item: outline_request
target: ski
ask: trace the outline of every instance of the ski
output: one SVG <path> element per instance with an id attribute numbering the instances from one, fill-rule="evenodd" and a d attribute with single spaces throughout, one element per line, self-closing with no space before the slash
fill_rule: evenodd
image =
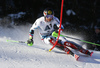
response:
<path id="1" fill-rule="evenodd" d="M 74 58 L 78 61 L 78 60 L 80 56 L 76 54 L 74 54 Z"/>
<path id="2" fill-rule="evenodd" d="M 94 55 L 93 54 L 93 52 L 91 52 L 90 56 Z"/>
<path id="3" fill-rule="evenodd" d="M 75 56 L 73 56 L 76 61 L 78 61 L 80 57 L 79 55 L 75 54 L 73 55 Z M 56 53 L 67 54 L 64 52 L 60 52 L 56 51 L 51 51 L 51 52 Z M 48 49 L 44 51 L 49 52 L 50 52 Z"/>
<path id="4" fill-rule="evenodd" d="M 80 57 L 80 56 L 76 54 L 75 53 L 73 57 L 78 61 Z M 90 57 L 93 55 L 93 52 L 91 52 L 89 56 L 88 54 L 87 57 L 91 56 Z"/>

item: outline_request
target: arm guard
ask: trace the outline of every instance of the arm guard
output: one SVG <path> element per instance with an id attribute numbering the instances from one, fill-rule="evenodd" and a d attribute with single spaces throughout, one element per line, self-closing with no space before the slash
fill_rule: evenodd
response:
<path id="1" fill-rule="evenodd" d="M 30 30 L 29 35 L 30 37 L 28 38 L 33 39 L 34 31 L 35 30 Z"/>

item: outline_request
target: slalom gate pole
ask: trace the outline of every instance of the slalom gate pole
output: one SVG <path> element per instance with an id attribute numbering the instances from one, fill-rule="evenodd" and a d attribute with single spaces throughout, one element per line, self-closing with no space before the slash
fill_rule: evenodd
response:
<path id="1" fill-rule="evenodd" d="M 11 40 L 7 40 L 5 41 L 10 42 L 21 43 L 26 43 L 28 42 L 20 41 Z"/>
<path id="2" fill-rule="evenodd" d="M 100 44 L 95 43 L 83 40 L 82 40 L 75 38 L 67 36 L 61 35 L 60 36 L 72 39 L 80 41 L 86 43 L 95 45 L 100 46 Z M 58 35 L 58 33 L 54 32 L 52 34 L 53 37 L 57 37 Z"/>
<path id="3" fill-rule="evenodd" d="M 58 37 L 55 43 L 51 49 L 48 50 L 51 51 L 56 45 L 59 39 L 61 28 L 62 21 L 63 9 L 64 0 L 62 0 L 61 7 L 60 19 L 60 23 L 59 30 Z"/>

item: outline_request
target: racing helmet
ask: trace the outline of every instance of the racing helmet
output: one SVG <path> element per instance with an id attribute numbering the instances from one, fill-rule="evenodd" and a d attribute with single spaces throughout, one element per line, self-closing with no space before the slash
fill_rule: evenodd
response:
<path id="1" fill-rule="evenodd" d="M 48 8 L 43 11 L 43 15 L 48 18 L 49 17 L 53 17 L 54 15 L 54 11 L 52 9 Z"/>

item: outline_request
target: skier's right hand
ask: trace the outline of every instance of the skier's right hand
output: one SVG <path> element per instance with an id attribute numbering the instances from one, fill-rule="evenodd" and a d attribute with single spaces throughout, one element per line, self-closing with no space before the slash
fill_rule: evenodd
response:
<path id="1" fill-rule="evenodd" d="M 32 46 L 34 42 L 33 39 L 28 39 L 27 41 L 27 45 L 30 46 Z"/>

